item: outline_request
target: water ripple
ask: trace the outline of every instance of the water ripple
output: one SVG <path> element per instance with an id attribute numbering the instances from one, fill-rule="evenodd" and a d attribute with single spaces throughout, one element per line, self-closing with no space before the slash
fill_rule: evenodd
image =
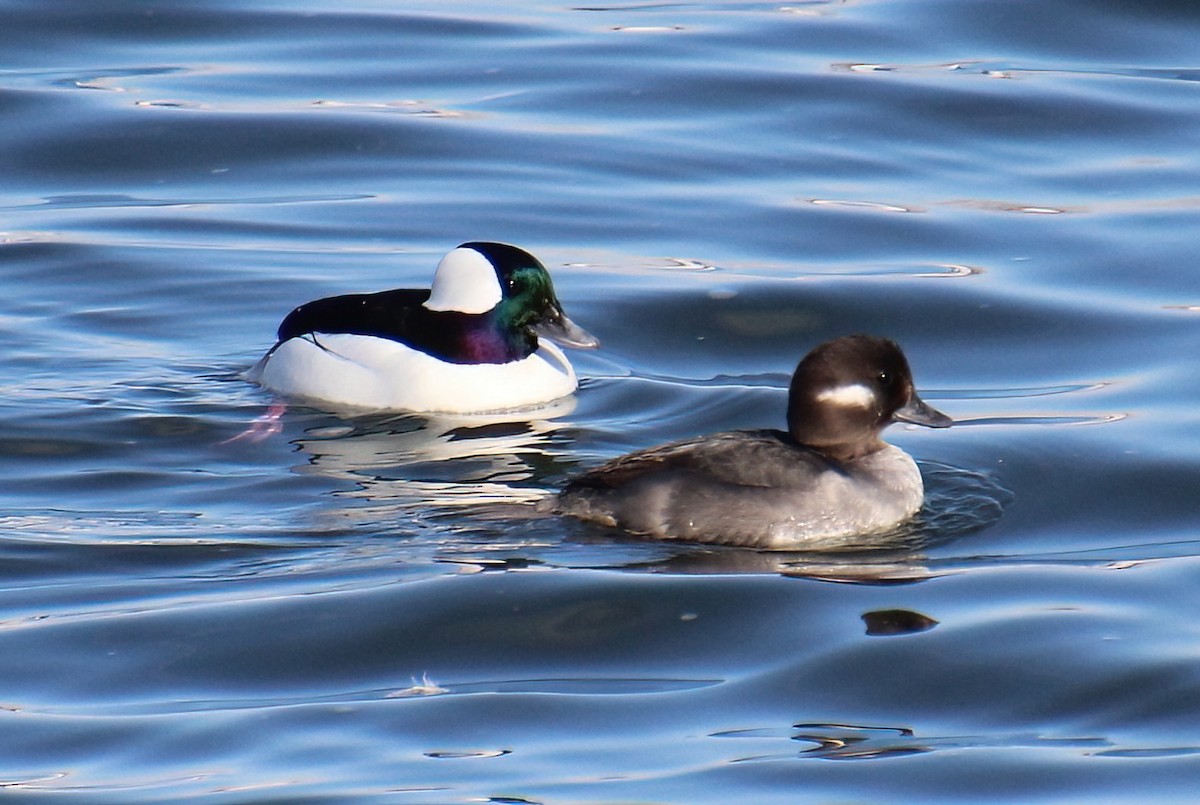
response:
<path id="1" fill-rule="evenodd" d="M 0 160 L 4 293 L 0 295 L 0 720 L 1 791 L 122 802 L 593 802 L 972 801 L 990 779 L 1013 801 L 1065 795 L 1124 803 L 1188 799 L 1198 774 L 1199 463 L 1195 454 L 1198 163 L 1200 14 L 1195 3 L 890 1 L 538 4 L 382 0 L 167 3 L 26 0 L 0 9 Z M 896 428 L 888 435 L 920 458 L 928 496 L 918 518 L 867 551 L 775 554 L 652 542 L 531 513 L 528 504 L 576 471 L 632 449 L 716 430 L 782 425 L 789 371 L 815 343 L 857 330 L 903 343 L 924 395 L 954 402 L 961 426 L 942 435 Z M 570 411 L 513 422 L 450 424 L 291 407 L 270 439 L 227 443 L 273 401 L 237 375 L 271 345 L 279 319 L 299 303 L 341 292 L 426 285 L 441 254 L 470 238 L 514 241 L 547 263 L 568 313 L 603 339 L 603 351 L 570 355 L 583 383 Z"/>
<path id="2" fill-rule="evenodd" d="M 1177 69 L 1137 68 L 1118 66 L 1073 67 L 1069 66 L 1033 66 L 1007 62 L 955 61 L 930 64 L 878 63 L 839 62 L 832 65 L 833 70 L 857 73 L 936 73 L 970 75 L 991 78 L 1011 79 L 1026 76 L 1097 76 L 1174 81 L 1200 81 L 1200 69 L 1188 68 Z"/>
<path id="3" fill-rule="evenodd" d="M 1112 746 L 1107 740 L 1092 738 L 1050 738 L 1028 734 L 972 736 L 919 736 L 910 728 L 843 724 L 801 723 L 793 726 L 790 731 L 771 729 L 747 729 L 716 733 L 709 737 L 747 739 L 785 739 L 815 745 L 797 752 L 740 757 L 729 761 L 734 763 L 806 759 L 837 760 L 869 760 L 950 750 L 1041 747 L 1075 749 Z"/>

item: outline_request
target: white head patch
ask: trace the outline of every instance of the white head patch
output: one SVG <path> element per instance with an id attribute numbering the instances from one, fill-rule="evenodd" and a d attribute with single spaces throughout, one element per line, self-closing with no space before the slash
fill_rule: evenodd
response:
<path id="1" fill-rule="evenodd" d="M 826 402 L 845 407 L 857 407 L 869 409 L 876 405 L 876 396 L 872 389 L 862 384 L 848 384 L 825 389 L 815 396 L 818 401 Z"/>
<path id="2" fill-rule="evenodd" d="M 488 311 L 501 301 L 501 292 L 494 267 L 484 255 L 470 248 L 456 248 L 443 257 L 436 270 L 429 299 L 423 304 L 427 309 L 439 311 L 453 311 L 476 314 Z"/>

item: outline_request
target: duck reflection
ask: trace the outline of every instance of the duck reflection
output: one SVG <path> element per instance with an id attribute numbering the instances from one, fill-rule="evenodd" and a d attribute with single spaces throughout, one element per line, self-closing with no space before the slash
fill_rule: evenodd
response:
<path id="1" fill-rule="evenodd" d="M 362 500 L 394 512 L 397 507 L 428 509 L 455 508 L 488 504 L 518 504 L 534 502 L 547 494 L 538 479 L 564 471 L 559 454 L 560 431 L 570 426 L 566 418 L 575 408 L 575 398 L 569 397 L 536 409 L 482 414 L 410 414 L 364 417 L 309 426 L 293 443 L 308 457 L 307 463 L 296 468 L 297 472 L 323 476 L 343 483 L 334 495 Z"/>
<path id="2" fill-rule="evenodd" d="M 916 548 L 891 550 L 883 549 L 832 554 L 724 549 L 713 550 L 695 549 L 684 551 L 670 557 L 631 568 L 651 572 L 706 575 L 711 574 L 771 574 L 822 581 L 856 584 L 895 585 L 920 582 L 943 574 L 926 566 L 927 557 Z"/>

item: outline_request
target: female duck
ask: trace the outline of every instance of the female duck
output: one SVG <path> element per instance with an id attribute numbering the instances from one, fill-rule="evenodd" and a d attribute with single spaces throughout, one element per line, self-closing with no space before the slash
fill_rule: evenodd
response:
<path id="1" fill-rule="evenodd" d="M 439 264 L 430 290 L 406 289 L 331 297 L 304 304 L 292 311 L 279 326 L 277 342 L 249 373 L 249 379 L 281 394 L 326 404 L 357 409 L 471 413 L 533 407 L 571 394 L 578 387 L 575 372 L 560 350 L 539 335 L 568 347 L 593 348 L 599 341 L 565 317 L 546 268 L 532 255 L 517 247 L 501 243 L 468 242 L 448 253 Z"/>
<path id="2" fill-rule="evenodd" d="M 626 455 L 571 480 L 555 500 L 558 512 L 655 537 L 780 550 L 852 548 L 857 536 L 890 530 L 916 514 L 923 502 L 923 482 L 911 456 L 881 440 L 881 431 L 895 421 L 940 428 L 949 426 L 953 420 L 924 403 L 915 392 L 909 366 L 898 345 L 888 340 L 861 335 L 840 338 L 817 347 L 799 363 L 790 383 L 786 432 L 774 430 L 733 431 L 669 444 Z"/>

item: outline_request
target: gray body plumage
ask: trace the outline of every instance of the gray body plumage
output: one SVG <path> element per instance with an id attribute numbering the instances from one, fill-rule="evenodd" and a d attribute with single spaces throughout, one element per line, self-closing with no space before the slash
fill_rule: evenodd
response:
<path id="1" fill-rule="evenodd" d="M 572 481 L 558 496 L 557 507 L 563 513 L 653 537 L 771 549 L 833 550 L 850 546 L 859 535 L 888 530 L 917 512 L 923 500 L 923 485 L 916 465 L 907 454 L 890 444 L 852 462 L 839 462 L 798 444 L 782 431 L 762 430 L 721 433 L 626 455 Z"/>

